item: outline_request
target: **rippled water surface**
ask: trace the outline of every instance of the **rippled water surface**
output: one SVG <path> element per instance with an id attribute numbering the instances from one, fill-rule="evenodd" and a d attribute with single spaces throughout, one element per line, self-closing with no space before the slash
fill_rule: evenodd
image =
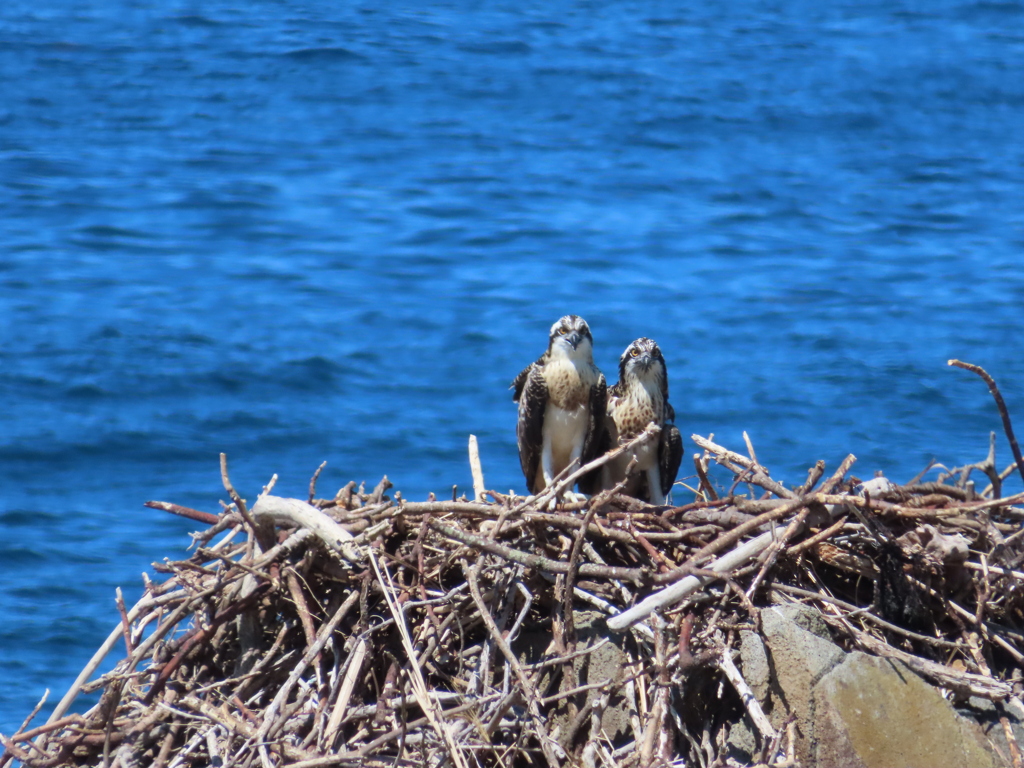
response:
<path id="1" fill-rule="evenodd" d="M 48 686 L 55 702 L 116 622 L 114 587 L 134 601 L 149 562 L 182 555 L 194 524 L 141 507 L 156 498 L 214 511 L 223 496 L 216 456 L 228 453 L 236 486 L 251 499 L 274 472 L 281 494 L 301 496 L 320 461 L 325 495 L 353 478 L 374 485 L 385 472 L 408 499 L 469 486 L 466 435 L 478 434 L 488 486 L 522 491 L 508 382 L 546 346 L 547 329 L 562 313 L 581 313 L 593 327 L 597 362 L 614 381 L 618 356 L 633 337 L 652 335 L 665 350 L 679 426 L 741 448 L 744 429 L 775 476 L 796 484 L 817 458 L 833 466 L 853 451 L 861 477 L 881 470 L 903 482 L 934 458 L 950 466 L 982 459 L 999 418 L 980 379 L 945 366 L 951 356 L 986 365 L 1024 426 L 1024 366 L 1020 343 L 1024 230 L 1024 6 L 1021 2 L 771 3 L 468 3 L 383 9 L 378 4 L 11 2 L 0 8 L 0 472 L 0 732 L 11 734 Z"/>

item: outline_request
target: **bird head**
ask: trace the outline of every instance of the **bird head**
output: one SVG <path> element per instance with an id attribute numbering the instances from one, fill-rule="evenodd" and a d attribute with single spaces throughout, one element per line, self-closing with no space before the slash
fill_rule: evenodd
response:
<path id="1" fill-rule="evenodd" d="M 635 379 L 645 383 L 654 380 L 660 380 L 664 382 L 666 378 L 666 368 L 664 358 L 660 349 L 655 341 L 644 336 L 632 342 L 621 355 L 619 363 L 619 373 L 620 381 Z"/>
<path id="2" fill-rule="evenodd" d="M 584 319 L 575 315 L 566 315 L 558 320 L 551 328 L 549 336 L 549 353 L 556 355 L 562 355 L 574 359 L 580 359 L 590 362 L 592 358 L 593 339 L 588 325 Z"/>

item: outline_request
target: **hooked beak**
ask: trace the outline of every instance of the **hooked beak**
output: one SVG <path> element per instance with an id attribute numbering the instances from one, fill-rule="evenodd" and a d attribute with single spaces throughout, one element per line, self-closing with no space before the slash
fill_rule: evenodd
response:
<path id="1" fill-rule="evenodd" d="M 579 332 L 574 331 L 565 337 L 565 339 L 574 350 L 577 349 L 578 345 L 582 338 Z"/>

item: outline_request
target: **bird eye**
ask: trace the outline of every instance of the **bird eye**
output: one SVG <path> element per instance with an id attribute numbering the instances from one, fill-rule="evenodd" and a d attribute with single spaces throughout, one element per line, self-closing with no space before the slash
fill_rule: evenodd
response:
<path id="1" fill-rule="evenodd" d="M 639 351 L 636 347 L 632 347 L 630 351 L 630 356 L 635 358 L 635 357 L 639 356 L 640 352 Z"/>
<path id="2" fill-rule="evenodd" d="M 563 327 L 558 330 L 558 334 L 563 336 L 567 334 L 568 333 L 568 329 L 564 327 Z"/>

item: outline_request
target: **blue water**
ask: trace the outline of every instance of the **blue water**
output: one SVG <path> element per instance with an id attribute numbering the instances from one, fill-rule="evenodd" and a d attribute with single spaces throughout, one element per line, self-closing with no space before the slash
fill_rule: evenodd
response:
<path id="1" fill-rule="evenodd" d="M 52 706 L 115 623 L 114 587 L 134 601 L 149 562 L 182 555 L 195 524 L 141 507 L 154 498 L 215 511 L 222 497 L 217 454 L 228 453 L 235 485 L 251 499 L 275 472 L 280 494 L 302 496 L 314 468 L 327 459 L 319 490 L 329 495 L 351 478 L 373 486 L 386 472 L 408 499 L 470 486 L 466 436 L 478 434 L 488 486 L 522 491 L 508 382 L 545 348 L 547 327 L 564 312 L 581 313 L 593 328 L 597 362 L 614 381 L 619 352 L 637 335 L 653 336 L 665 351 L 679 426 L 741 448 L 744 429 L 775 476 L 796 484 L 815 460 L 859 456 L 856 473 L 906 480 L 933 458 L 951 466 L 983 458 L 990 430 L 1000 430 L 1000 463 L 1010 460 L 995 409 L 981 380 L 945 365 L 951 356 L 982 364 L 996 376 L 1024 432 L 1024 361 L 1020 340 L 1024 302 L 1024 2 L 863 2 L 597 3 L 580 2 L 418 5 L 185 2 L 8 2 L 0 10 L 0 526 L 0 732 L 11 733 L 49 686 Z"/>

